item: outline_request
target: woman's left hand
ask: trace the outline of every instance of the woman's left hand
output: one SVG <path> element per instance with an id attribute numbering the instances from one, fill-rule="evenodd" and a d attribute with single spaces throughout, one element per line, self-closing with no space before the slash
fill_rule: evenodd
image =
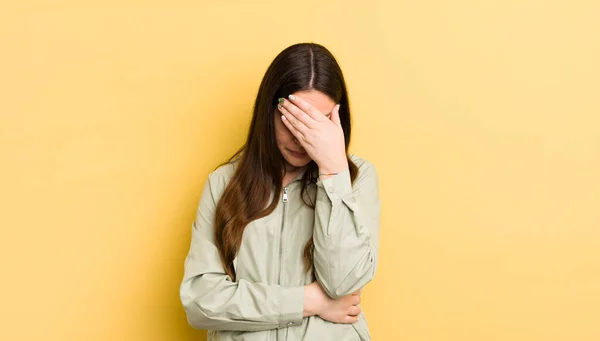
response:
<path id="1" fill-rule="evenodd" d="M 283 122 L 300 143 L 312 160 L 316 162 L 319 168 L 319 173 L 335 173 L 340 172 L 348 168 L 348 163 L 345 148 L 345 144 L 344 135 L 339 116 L 339 104 L 335 106 L 331 114 L 331 120 L 326 116 L 307 102 L 298 96 L 290 95 L 289 99 L 280 99 L 279 110 L 283 114 L 281 118 Z"/>

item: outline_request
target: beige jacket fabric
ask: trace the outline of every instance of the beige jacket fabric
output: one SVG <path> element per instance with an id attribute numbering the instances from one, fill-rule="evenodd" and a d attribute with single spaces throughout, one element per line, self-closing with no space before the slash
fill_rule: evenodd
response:
<path id="1" fill-rule="evenodd" d="M 244 230 L 242 241 L 234 266 L 237 278 L 235 282 L 224 271 L 214 239 L 214 222 L 216 206 L 229 180 L 233 175 L 237 161 L 221 166 L 209 174 L 200 199 L 196 218 L 192 225 L 191 245 L 184 266 L 184 276 L 180 288 L 180 297 L 190 325 L 198 329 L 208 329 L 208 341 L 322 341 L 370 341 L 370 334 L 363 312 L 355 324 L 339 324 L 330 322 L 317 316 L 303 317 L 304 286 L 313 282 L 314 276 L 329 297 L 338 298 L 355 292 L 372 280 L 376 273 L 380 214 L 380 204 L 377 172 L 372 163 L 353 154 L 349 156 L 360 170 L 353 185 L 348 170 L 318 182 L 316 186 L 309 186 L 309 193 L 316 196 L 316 205 L 314 210 L 303 203 L 300 196 L 302 173 L 277 195 L 278 205 L 270 215 L 251 222 Z M 314 240 L 314 270 L 306 271 L 303 259 L 304 248 L 312 235 Z"/>

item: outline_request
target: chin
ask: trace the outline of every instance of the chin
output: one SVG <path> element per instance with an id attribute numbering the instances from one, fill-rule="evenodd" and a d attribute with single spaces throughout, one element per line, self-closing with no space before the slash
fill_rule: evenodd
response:
<path id="1" fill-rule="evenodd" d="M 303 167 L 309 164 L 311 160 L 308 156 L 307 157 L 303 159 L 299 159 L 294 157 L 287 157 L 286 159 L 289 164 L 295 167 L 299 167 L 297 168 Z"/>

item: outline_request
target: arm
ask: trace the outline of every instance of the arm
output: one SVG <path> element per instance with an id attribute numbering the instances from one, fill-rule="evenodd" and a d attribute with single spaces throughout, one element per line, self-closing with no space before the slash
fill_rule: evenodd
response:
<path id="1" fill-rule="evenodd" d="M 365 161 L 360 167 L 358 176 L 353 186 L 351 183 L 349 170 L 347 169 L 331 177 L 321 180 L 317 184 L 317 197 L 315 209 L 315 220 L 313 238 L 315 247 L 314 252 L 314 261 L 316 277 L 320 285 L 328 296 L 335 299 L 349 294 L 361 288 L 373 279 L 376 269 L 379 232 L 380 208 L 378 185 L 378 177 L 375 167 L 370 163 Z"/>
<path id="2" fill-rule="evenodd" d="M 191 245 L 184 266 L 184 277 L 180 287 L 180 297 L 190 326 L 199 329 L 243 331 L 255 331 L 275 329 L 302 324 L 304 309 L 303 303 L 305 291 L 303 286 L 287 287 L 262 283 L 254 283 L 241 279 L 236 282 L 231 281 L 231 277 L 225 274 L 214 238 L 214 222 L 217 198 L 224 187 L 223 180 L 219 185 L 219 179 L 212 173 L 207 181 L 202 194 L 192 230 Z"/>

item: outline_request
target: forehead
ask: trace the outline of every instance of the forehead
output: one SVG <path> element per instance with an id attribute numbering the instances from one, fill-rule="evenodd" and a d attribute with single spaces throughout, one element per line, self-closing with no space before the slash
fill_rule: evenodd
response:
<path id="1" fill-rule="evenodd" d="M 295 96 L 298 96 L 308 102 L 322 113 L 326 115 L 331 112 L 336 103 L 329 97 L 325 94 L 319 91 L 315 90 L 308 90 L 304 91 L 299 91 L 294 93 Z"/>

